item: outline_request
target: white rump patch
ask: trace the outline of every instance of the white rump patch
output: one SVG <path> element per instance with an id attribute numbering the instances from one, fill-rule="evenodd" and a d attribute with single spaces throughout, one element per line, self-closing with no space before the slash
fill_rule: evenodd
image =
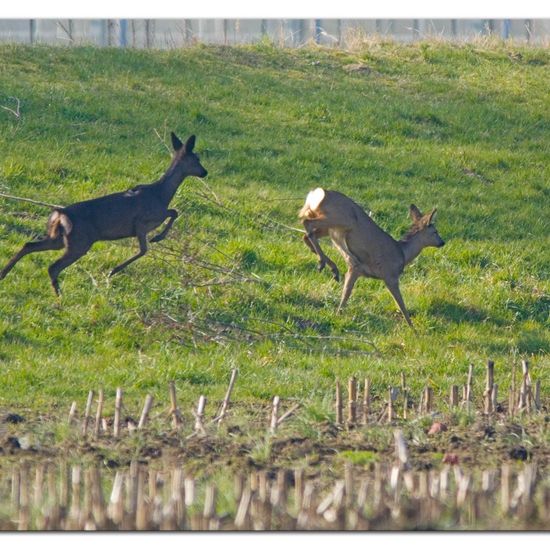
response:
<path id="1" fill-rule="evenodd" d="M 316 210 L 324 199 L 325 197 L 325 191 L 321 188 L 316 188 L 308 193 L 306 200 L 305 206 L 312 210 Z"/>

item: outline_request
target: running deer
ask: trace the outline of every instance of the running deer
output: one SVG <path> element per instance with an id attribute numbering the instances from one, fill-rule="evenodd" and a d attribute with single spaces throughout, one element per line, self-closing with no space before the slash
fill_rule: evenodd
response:
<path id="1" fill-rule="evenodd" d="M 433 224 L 435 209 L 424 216 L 415 205 L 411 205 L 409 210 L 413 223 L 407 234 L 401 239 L 397 241 L 379 227 L 358 204 L 340 192 L 317 188 L 308 194 L 304 205 L 299 214 L 306 231 L 304 242 L 319 258 L 319 271 L 328 265 L 332 271 L 334 278 L 339 281 L 339 272 L 335 263 L 324 254 L 317 240 L 328 235 L 345 260 L 348 268 L 345 275 L 344 284 L 338 312 L 344 307 L 349 298 L 355 283 L 360 276 L 370 277 L 383 280 L 399 307 L 409 325 L 413 326 L 399 289 L 399 278 L 405 267 L 427 246 L 442 247 L 444 243 Z"/>
<path id="2" fill-rule="evenodd" d="M 115 275 L 142 256 L 147 252 L 147 233 L 158 227 L 168 218 L 167 224 L 158 234 L 151 238 L 149 242 L 157 242 L 164 239 L 178 215 L 177 211 L 168 207 L 179 186 L 187 176 L 205 177 L 208 173 L 201 164 L 198 155 L 192 152 L 196 141 L 193 134 L 184 145 L 173 132 L 171 138 L 174 151 L 172 161 L 166 173 L 156 182 L 144 185 L 139 185 L 128 190 L 73 204 L 66 207 L 54 209 L 47 222 L 47 235 L 41 240 L 28 242 L 8 263 L 0 273 L 0 280 L 4 278 L 21 258 L 28 254 L 41 251 L 66 249 L 63 256 L 51 265 L 48 270 L 52 285 L 56 294 L 60 293 L 58 278 L 60 272 L 86 254 L 95 242 L 115 240 L 130 237 L 137 237 L 139 245 L 139 253 L 117 266 L 110 272 L 109 276 Z"/>

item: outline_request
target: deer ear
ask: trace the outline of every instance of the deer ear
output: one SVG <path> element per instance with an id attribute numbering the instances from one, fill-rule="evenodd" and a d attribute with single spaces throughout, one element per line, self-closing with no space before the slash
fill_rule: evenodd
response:
<path id="1" fill-rule="evenodd" d="M 418 208 L 413 204 L 411 204 L 410 207 L 409 212 L 411 219 L 415 222 L 422 218 L 422 214 Z"/>
<path id="2" fill-rule="evenodd" d="M 195 135 L 191 135 L 188 139 L 185 145 L 185 149 L 186 153 L 191 153 L 193 150 L 195 145 L 195 141 L 196 139 Z"/>
<path id="3" fill-rule="evenodd" d="M 436 216 L 437 210 L 435 207 L 428 215 L 428 224 L 434 223 L 433 222 Z"/>
<path id="4" fill-rule="evenodd" d="M 171 138 L 173 147 L 175 151 L 177 151 L 183 147 L 183 143 L 181 141 L 176 135 L 174 132 L 171 132 Z"/>

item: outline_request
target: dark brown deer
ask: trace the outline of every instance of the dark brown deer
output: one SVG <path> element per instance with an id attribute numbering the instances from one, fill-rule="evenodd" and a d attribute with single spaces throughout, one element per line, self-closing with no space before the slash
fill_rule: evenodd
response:
<path id="1" fill-rule="evenodd" d="M 433 224 L 436 209 L 424 216 L 415 205 L 411 205 L 409 210 L 413 223 L 409 231 L 401 240 L 397 241 L 379 227 L 365 212 L 360 206 L 342 193 L 318 188 L 308 194 L 304 205 L 299 214 L 306 231 L 304 240 L 307 245 L 319 258 L 319 271 L 329 264 L 335 279 L 339 281 L 339 272 L 335 263 L 324 254 L 317 240 L 328 235 L 345 260 L 348 268 L 345 276 L 344 285 L 338 311 L 346 305 L 357 279 L 361 276 L 369 277 L 383 280 L 403 314 L 408 324 L 412 327 L 412 323 L 399 289 L 399 278 L 405 267 L 427 246 L 441 247 L 445 244 Z"/>
<path id="2" fill-rule="evenodd" d="M 63 256 L 51 265 L 48 270 L 52 286 L 58 296 L 60 292 L 58 278 L 60 272 L 86 254 L 95 242 L 114 240 L 130 237 L 137 237 L 139 245 L 139 253 L 117 266 L 110 272 L 109 276 L 118 273 L 147 252 L 147 234 L 159 226 L 168 218 L 168 224 L 149 242 L 157 242 L 164 239 L 178 215 L 177 211 L 168 207 L 182 181 L 188 176 L 206 177 L 207 172 L 201 164 L 198 156 L 193 151 L 195 143 L 195 136 L 191 136 L 184 145 L 173 132 L 171 135 L 174 152 L 171 164 L 165 174 L 156 182 L 137 186 L 128 190 L 54 209 L 47 222 L 47 236 L 40 240 L 28 242 L 8 263 L 0 273 L 0 280 L 4 278 L 21 258 L 30 253 L 51 250 L 65 249 Z"/>

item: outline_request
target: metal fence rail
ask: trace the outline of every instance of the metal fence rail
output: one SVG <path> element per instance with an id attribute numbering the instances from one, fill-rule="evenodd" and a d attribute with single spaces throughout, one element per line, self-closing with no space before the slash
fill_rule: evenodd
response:
<path id="1" fill-rule="evenodd" d="M 279 46 L 296 47 L 309 42 L 315 42 L 325 46 L 349 47 L 366 36 L 379 36 L 402 42 L 409 42 L 434 37 L 451 40 L 466 41 L 485 36 L 491 36 L 547 45 L 550 38 L 550 20 L 546 19 L 325 19 L 213 19 L 20 19 L 0 20 L 0 42 L 35 43 L 66 45 L 85 45 L 170 49 L 195 43 L 218 44 L 244 44 L 268 40 Z"/>

